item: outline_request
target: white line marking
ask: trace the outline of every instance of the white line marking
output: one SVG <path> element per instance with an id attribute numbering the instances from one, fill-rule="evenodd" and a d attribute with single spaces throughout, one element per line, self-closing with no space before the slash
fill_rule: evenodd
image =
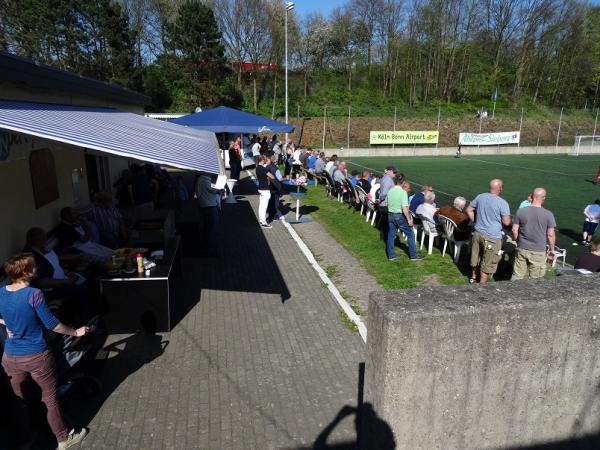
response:
<path id="1" fill-rule="evenodd" d="M 366 343 L 367 335 L 367 331 L 366 327 L 360 318 L 341 295 L 339 291 L 335 285 L 315 259 L 314 256 L 308 247 L 289 223 L 283 220 L 284 225 L 310 264 L 317 273 L 321 279 L 326 285 L 328 289 L 338 304 L 351 321 L 357 326 L 359 333 L 364 342 Z M 254 175 L 246 169 L 247 174 L 253 180 L 255 180 Z"/>
<path id="2" fill-rule="evenodd" d="M 326 284 L 328 289 L 347 316 L 358 328 L 359 333 L 364 342 L 366 343 L 367 337 L 367 331 L 366 327 L 360 318 L 341 295 L 338 289 L 318 263 L 310 250 L 290 224 L 284 221 L 283 223 L 313 268 L 320 277 L 322 281 Z"/>
<path id="3" fill-rule="evenodd" d="M 472 161 L 480 162 L 488 164 L 492 164 L 504 166 L 506 167 L 522 169 L 541 172 L 566 176 L 572 177 L 575 176 L 580 176 L 589 175 L 589 173 L 566 173 L 555 171 L 534 168 L 522 166 L 513 165 L 504 163 L 495 162 L 466 157 L 462 156 L 461 159 Z"/>
<path id="4" fill-rule="evenodd" d="M 525 159 L 529 158 L 538 159 L 536 158 L 543 159 L 549 159 L 562 161 L 575 162 L 581 162 L 585 159 L 579 160 L 575 157 L 567 158 L 561 158 L 543 155 L 544 154 L 535 155 L 531 154 L 533 155 L 517 155 L 521 158 Z"/>

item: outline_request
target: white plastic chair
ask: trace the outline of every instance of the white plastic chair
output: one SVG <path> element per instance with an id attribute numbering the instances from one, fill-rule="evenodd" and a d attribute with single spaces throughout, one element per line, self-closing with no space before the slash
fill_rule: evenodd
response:
<path id="1" fill-rule="evenodd" d="M 377 198 L 379 187 L 380 186 L 374 187 L 370 190 L 371 198 L 367 197 L 367 201 L 366 205 L 367 211 L 366 218 L 366 222 L 370 222 L 368 221 L 371 220 L 371 224 L 373 227 L 377 213 L 377 203 L 373 200 Z"/>
<path id="2" fill-rule="evenodd" d="M 566 249 L 560 248 L 555 245 L 554 249 L 554 253 L 552 263 L 552 268 L 554 268 L 558 259 L 562 257 L 562 267 L 566 266 L 565 265 L 566 255 L 567 252 Z M 548 250 L 548 245 L 547 248 Z"/>
<path id="3" fill-rule="evenodd" d="M 451 219 L 443 215 L 439 215 L 438 220 L 444 231 L 444 243 L 443 247 L 442 256 L 445 256 L 445 252 L 449 242 L 454 245 L 454 262 L 457 263 L 460 258 L 461 249 L 463 245 L 468 245 L 469 241 L 467 240 L 457 241 L 454 237 L 454 231 L 457 227 L 456 223 Z"/>
<path id="4" fill-rule="evenodd" d="M 415 242 L 415 246 L 418 242 L 418 233 L 423 230 L 423 226 L 422 223 L 417 223 L 416 220 L 420 220 L 420 219 L 416 214 L 411 211 L 410 212 L 410 213 L 413 219 L 413 231 Z"/>
<path id="5" fill-rule="evenodd" d="M 418 216 L 422 222 L 423 231 L 421 237 L 420 245 L 420 249 L 422 249 L 424 244 L 425 236 L 428 235 L 428 254 L 431 255 L 433 247 L 434 240 L 438 237 L 439 234 L 436 227 L 436 223 L 428 218 L 423 216 L 419 214 Z"/>

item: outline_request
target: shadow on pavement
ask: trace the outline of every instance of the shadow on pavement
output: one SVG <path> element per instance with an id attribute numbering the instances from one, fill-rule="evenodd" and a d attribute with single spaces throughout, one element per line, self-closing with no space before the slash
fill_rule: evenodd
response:
<path id="1" fill-rule="evenodd" d="M 106 401 L 124 380 L 147 364 L 162 355 L 169 344 L 169 340 L 163 340 L 161 336 L 150 332 L 135 334 L 105 346 L 98 354 L 94 363 L 93 372 L 102 382 L 102 388 L 99 394 L 93 397 L 82 398 L 77 396 L 70 400 L 64 407 L 65 414 L 74 418 L 78 426 L 87 426 L 92 420 Z"/>
<path id="2" fill-rule="evenodd" d="M 357 406 L 347 405 L 343 406 L 335 417 L 322 431 L 318 436 L 311 447 L 298 447 L 294 450 L 356 450 L 361 449 L 394 450 L 397 446 L 391 429 L 389 425 L 377 415 L 371 403 L 364 403 L 364 386 L 365 362 L 360 362 L 358 368 L 358 385 Z M 328 443 L 329 438 L 340 423 L 347 417 L 354 415 L 354 424 L 356 436 L 355 440 L 351 441 L 332 443 Z"/>

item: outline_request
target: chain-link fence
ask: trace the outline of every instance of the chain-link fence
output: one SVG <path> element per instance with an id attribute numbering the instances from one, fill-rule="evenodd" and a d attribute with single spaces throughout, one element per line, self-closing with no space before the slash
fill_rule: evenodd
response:
<path id="1" fill-rule="evenodd" d="M 587 135 L 594 136 L 600 133 L 598 122 L 600 108 L 594 109 L 541 108 L 530 111 L 526 108 L 480 108 L 469 113 L 444 106 L 433 108 L 383 107 L 378 110 L 376 118 L 372 113 L 372 109 L 350 106 L 304 107 L 297 105 L 290 105 L 290 121 L 296 125 L 295 140 L 315 148 L 363 148 L 370 147 L 370 131 L 439 131 L 438 147 L 450 147 L 458 145 L 458 137 L 460 132 L 477 133 L 506 132 L 520 131 L 520 146 L 574 146 L 575 136 Z"/>

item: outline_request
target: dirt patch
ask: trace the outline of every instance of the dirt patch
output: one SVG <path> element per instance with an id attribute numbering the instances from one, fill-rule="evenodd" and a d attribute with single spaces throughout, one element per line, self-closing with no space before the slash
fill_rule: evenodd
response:
<path id="1" fill-rule="evenodd" d="M 437 274 L 429 274 L 423 276 L 423 286 L 439 286 L 443 284 L 440 280 Z"/>
<path id="2" fill-rule="evenodd" d="M 540 145 L 554 145 L 557 139 L 559 118 L 554 119 L 524 119 L 521 134 L 521 145 L 533 146 Z M 371 130 L 393 130 L 393 117 L 357 117 L 350 120 L 350 148 L 357 148 L 369 147 L 369 135 Z M 472 117 L 445 119 L 440 120 L 440 146 L 456 146 L 459 132 L 479 132 L 479 119 Z M 299 124 L 292 120 L 297 129 L 292 138 L 297 139 L 302 128 L 302 144 L 318 148 L 322 147 L 323 125 L 323 117 L 317 117 L 309 119 L 301 120 Z M 560 133 L 560 140 L 559 145 L 573 145 L 575 135 L 592 135 L 594 127 L 594 120 L 563 118 Z M 325 125 L 325 147 L 347 147 L 348 122 L 347 118 L 327 118 Z M 519 119 L 510 118 L 484 119 L 481 129 L 482 132 L 519 131 Z M 437 126 L 437 117 L 429 119 L 422 119 L 400 118 L 396 121 L 396 130 L 435 130 Z"/>

